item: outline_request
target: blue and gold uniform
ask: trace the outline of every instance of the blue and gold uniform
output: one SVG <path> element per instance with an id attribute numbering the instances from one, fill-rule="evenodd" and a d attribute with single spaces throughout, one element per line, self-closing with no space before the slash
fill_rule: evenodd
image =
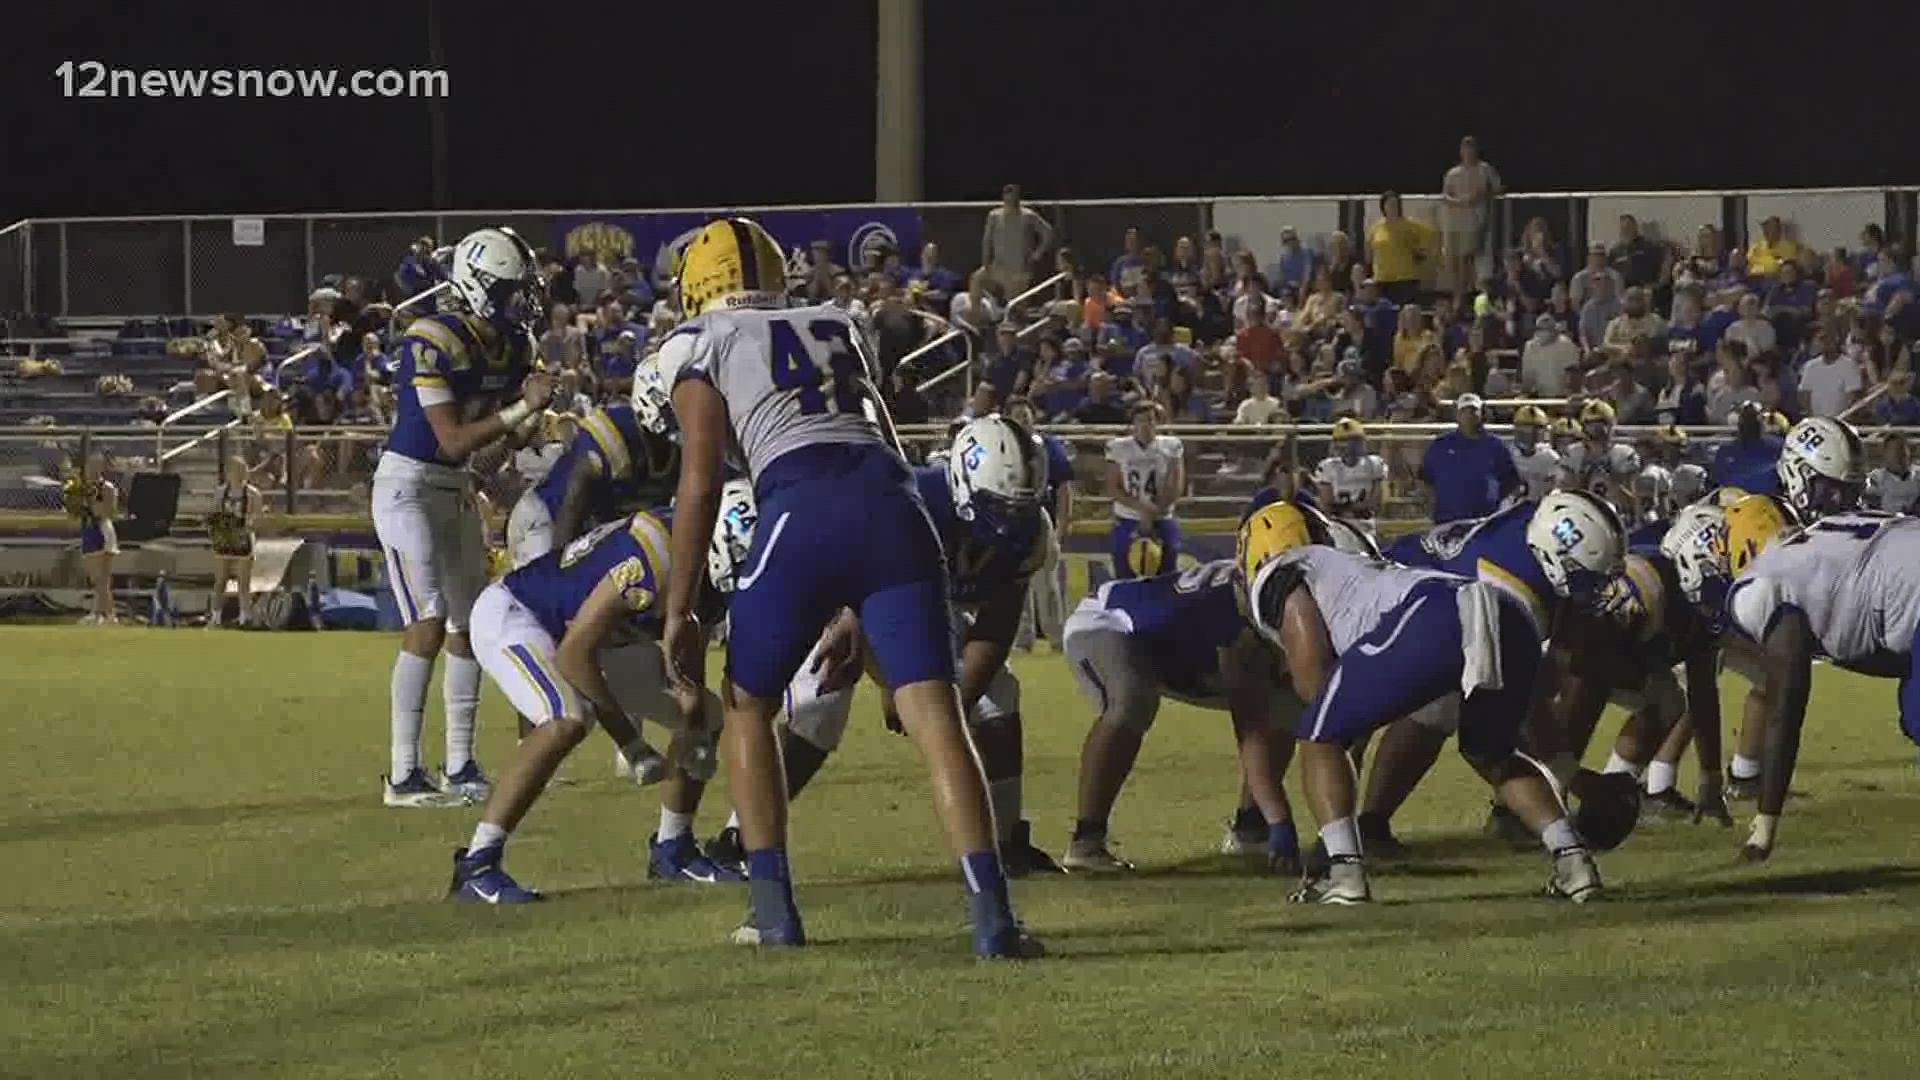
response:
<path id="1" fill-rule="evenodd" d="M 1533 501 L 1522 501 L 1490 516 L 1448 522 L 1426 531 L 1399 536 L 1385 551 L 1388 559 L 1409 567 L 1438 570 L 1487 582 L 1521 600 L 1542 639 L 1550 632 L 1557 598 L 1550 581 L 1527 545 L 1526 531 L 1537 506 Z"/>
<path id="2" fill-rule="evenodd" d="M 1247 628 L 1235 595 L 1232 560 L 1218 560 L 1175 574 L 1105 583 L 1095 595 L 1083 601 L 1066 623 L 1063 647 L 1090 697 L 1122 697 L 1118 683 L 1143 683 L 1178 698 L 1218 708 L 1225 706 L 1219 675 L 1219 651 L 1233 644 Z M 1123 635 L 1128 641 L 1124 663 L 1088 643 L 1103 632 Z"/>
<path id="3" fill-rule="evenodd" d="M 608 521 L 642 501 L 656 501 L 645 488 L 669 482 L 677 471 L 677 449 L 668 439 L 644 432 L 630 403 L 621 401 L 596 409 L 581 419 L 577 436 L 534 491 L 551 516 L 557 520 L 573 471 L 586 467 L 597 477 L 590 512 L 594 523 Z"/>
<path id="4" fill-rule="evenodd" d="M 449 464 L 425 416 L 426 407 L 449 403 L 459 405 L 461 423 L 471 422 L 505 405 L 519 392 L 520 384 L 534 368 L 535 349 L 530 338 L 520 329 L 503 330 L 471 314 L 445 311 L 414 320 L 396 345 L 395 388 L 395 422 L 386 449 L 421 462 Z"/>

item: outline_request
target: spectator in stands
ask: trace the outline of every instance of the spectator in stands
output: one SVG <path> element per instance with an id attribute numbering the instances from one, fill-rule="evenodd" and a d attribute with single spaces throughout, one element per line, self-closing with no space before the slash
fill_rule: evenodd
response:
<path id="1" fill-rule="evenodd" d="M 1617 276 L 1608 270 L 1590 279 L 1586 301 L 1581 305 L 1579 324 L 1581 342 L 1590 348 L 1603 345 L 1607 325 L 1625 309 L 1616 292 Z"/>
<path id="2" fill-rule="evenodd" d="M 542 276 L 547 288 L 549 302 L 567 305 L 577 310 L 578 294 L 573 287 L 571 273 L 555 258 L 548 256 L 542 264 Z"/>
<path id="3" fill-rule="evenodd" d="M 1088 276 L 1085 281 L 1081 303 L 1080 325 L 1083 333 L 1090 335 L 1097 332 L 1098 328 L 1108 321 L 1108 311 L 1111 306 L 1122 299 L 1121 295 L 1111 287 L 1105 274 L 1096 273 Z"/>
<path id="4" fill-rule="evenodd" d="M 1392 362 L 1394 367 L 1413 372 L 1421 353 L 1437 341 L 1434 332 L 1428 327 L 1426 313 L 1415 304 L 1408 304 L 1398 309 L 1397 324 L 1392 344 Z"/>
<path id="5" fill-rule="evenodd" d="M 1371 280 L 1378 285 L 1380 295 L 1396 305 L 1413 302 L 1418 297 L 1425 268 L 1434 251 L 1433 229 L 1424 222 L 1408 218 L 1403 213 L 1401 197 L 1396 192 L 1388 191 L 1379 196 L 1382 219 L 1374 224 L 1369 233 L 1369 252 L 1372 263 Z"/>
<path id="6" fill-rule="evenodd" d="M 1442 184 L 1442 224 L 1455 304 L 1459 305 L 1478 278 L 1476 265 L 1491 223 L 1491 209 L 1503 186 L 1500 176 L 1491 164 L 1481 159 L 1476 140 L 1470 135 L 1460 139 L 1459 161 L 1444 174 Z"/>
<path id="7" fill-rule="evenodd" d="M 1357 346 L 1348 346 L 1335 371 L 1340 383 L 1330 392 L 1330 406 L 1334 417 L 1351 416 L 1363 419 L 1374 419 L 1381 415 L 1379 395 L 1373 386 L 1366 381 L 1364 364 Z"/>
<path id="8" fill-rule="evenodd" d="M 614 295 L 602 296 L 590 341 L 593 356 L 590 370 L 593 375 L 605 375 L 609 358 L 630 348 L 633 356 L 642 355 L 646 342 L 646 327 L 628 320 L 626 305 Z M 620 339 L 623 334 L 632 335 L 632 346 L 623 346 Z"/>
<path id="9" fill-rule="evenodd" d="M 861 326 L 865 326 L 868 314 L 866 304 L 855 295 L 853 281 L 849 275 L 841 274 L 836 277 L 832 284 L 832 291 L 827 301 L 827 305 L 838 309 Z"/>
<path id="10" fill-rule="evenodd" d="M 938 308 L 944 309 L 958 285 L 958 277 L 940 262 L 938 245 L 931 240 L 922 245 L 919 263 L 907 272 L 907 282 L 920 281 L 925 283 L 924 292 L 928 302 Z"/>
<path id="11" fill-rule="evenodd" d="M 1782 220 L 1777 216 L 1770 216 L 1761 222 L 1761 236 L 1753 240 L 1746 251 L 1746 268 L 1749 273 L 1757 277 L 1773 277 L 1778 273 L 1782 263 L 1799 259 L 1798 244 L 1785 235 Z"/>
<path id="12" fill-rule="evenodd" d="M 1813 284 L 1803 278 L 1799 264 L 1791 260 L 1780 264 L 1777 280 L 1766 291 L 1762 310 L 1764 316 L 1773 324 L 1780 346 L 1785 349 L 1792 349 L 1800 344 L 1804 326 L 1813 316 L 1816 294 Z"/>
<path id="13" fill-rule="evenodd" d="M 1655 422 L 1660 424 L 1701 425 L 1708 423 L 1707 394 L 1701 366 L 1695 362 L 1696 354 L 1690 341 L 1674 341 L 1669 344 L 1667 359 L 1668 371 L 1667 381 L 1654 402 Z"/>
<path id="14" fill-rule="evenodd" d="M 917 388 L 918 373 L 910 363 L 895 366 L 891 374 L 889 409 L 892 420 L 898 424 L 915 424 L 928 422 L 931 416 L 931 409 L 926 399 Z"/>
<path id="15" fill-rule="evenodd" d="M 982 261 L 998 284 L 1011 297 L 1028 288 L 1035 263 L 1047 253 L 1053 244 L 1054 232 L 1050 224 L 1037 212 L 1023 205 L 1020 184 L 1006 184 L 1002 190 L 1002 204 L 988 213 L 982 239 Z"/>
<path id="16" fill-rule="evenodd" d="M 1517 250 L 1509 250 L 1503 254 L 1501 281 L 1511 302 L 1514 316 L 1530 326 L 1533 318 L 1545 308 L 1550 298 L 1555 281 L 1539 273 L 1527 264 L 1523 254 Z"/>
<path id="17" fill-rule="evenodd" d="M 1140 272 L 1139 301 L 1151 306 L 1151 319 L 1171 319 L 1176 311 L 1176 291 L 1161 271 L 1163 258 L 1159 248 L 1150 246 L 1143 251 L 1143 265 Z"/>
<path id="18" fill-rule="evenodd" d="M 1248 377 L 1248 396 L 1237 405 L 1232 422 L 1236 425 L 1256 426 L 1283 422 L 1287 416 L 1285 404 L 1271 394 L 1268 376 L 1264 369 L 1256 368 Z"/>
<path id="19" fill-rule="evenodd" d="M 876 360 L 882 379 L 886 378 L 903 357 L 923 344 L 928 338 L 927 321 L 915 314 L 913 300 L 925 293 L 924 279 L 914 279 L 904 288 L 889 280 L 881 282 L 879 304 L 870 314 L 869 324 L 876 350 Z"/>
<path id="20" fill-rule="evenodd" d="M 1237 356 L 1256 371 L 1272 371 L 1280 362 L 1285 343 L 1280 332 L 1272 326 L 1268 318 L 1265 298 L 1250 298 L 1247 309 L 1248 323 L 1236 331 L 1233 339 Z"/>
<path id="21" fill-rule="evenodd" d="M 564 304 L 554 304 L 548 315 L 548 328 L 539 341 L 540 356 L 547 368 L 554 371 L 578 367 L 582 361 L 584 349 L 584 334 L 573 322 L 573 310 Z"/>
<path id="22" fill-rule="evenodd" d="M 985 380 L 993 384 L 1001 400 L 1015 394 L 1025 394 L 1035 358 L 1019 337 L 1020 326 L 1010 321 L 1003 321 L 996 329 L 996 334 L 986 356 Z"/>
<path id="23" fill-rule="evenodd" d="M 1602 277 L 1608 279 L 1613 287 L 1612 294 L 1617 298 L 1624 290 L 1625 284 L 1620 274 L 1608 264 L 1608 250 L 1605 245 L 1597 242 L 1588 247 L 1586 265 L 1572 276 L 1569 288 L 1569 299 L 1576 308 L 1583 308 L 1594 292 L 1594 282 Z M 1597 336 L 1592 343 L 1598 343 Z"/>
<path id="24" fill-rule="evenodd" d="M 1069 413 L 1087 400 L 1090 367 L 1085 342 L 1078 337 L 1068 337 L 1057 346 L 1057 356 L 1045 371 L 1040 371 L 1038 363 L 1029 394 L 1045 416 L 1054 417 Z M 1042 342 L 1041 361 L 1045 362 L 1049 354 L 1048 345 L 1052 339 Z"/>
<path id="25" fill-rule="evenodd" d="M 572 274 L 572 285 L 580 307 L 597 307 L 602 293 L 606 291 L 609 281 L 609 273 L 601 266 L 598 253 L 589 247 L 579 253 Z"/>
<path id="26" fill-rule="evenodd" d="M 1122 294 L 1131 296 L 1138 287 L 1140 273 L 1144 266 L 1141 237 L 1137 226 L 1128 225 L 1123 233 L 1122 252 L 1111 263 L 1106 277 Z"/>
<path id="27" fill-rule="evenodd" d="M 1675 288 L 1670 317 L 1664 337 L 1670 342 L 1685 341 L 1698 345 L 1701 334 L 1701 324 L 1703 315 L 1701 294 L 1698 288 L 1693 286 L 1684 286 Z"/>
<path id="28" fill-rule="evenodd" d="M 805 261 L 803 293 L 812 303 L 824 302 L 831 294 L 834 280 L 847 273 L 847 269 L 837 264 L 833 258 L 833 244 L 822 238 L 811 241 Z"/>
<path id="29" fill-rule="evenodd" d="M 1278 312 L 1278 306 L 1268 294 L 1263 280 L 1257 273 L 1241 279 L 1240 285 L 1241 291 L 1232 302 L 1232 311 L 1236 330 L 1250 324 L 1256 317 L 1253 313 L 1258 310 L 1258 318 L 1269 319 Z M 1244 265 L 1251 266 L 1251 257 L 1244 260 Z M 1240 255 L 1245 253 L 1236 253 L 1236 261 Z"/>
<path id="30" fill-rule="evenodd" d="M 1765 431 L 1763 424 L 1764 410 L 1757 401 L 1742 402 L 1731 414 L 1713 414 L 1716 419 L 1722 418 L 1737 429 L 1735 438 L 1722 444 L 1715 453 L 1709 471 L 1709 483 L 1715 486 L 1735 486 L 1752 493 L 1771 494 L 1778 492 L 1777 465 L 1782 446 L 1781 437 Z"/>
<path id="31" fill-rule="evenodd" d="M 1606 323 L 1601 342 L 1610 347 L 1626 347 L 1635 337 L 1664 338 L 1666 331 L 1665 321 L 1651 309 L 1649 291 L 1644 287 L 1635 285 L 1628 288 L 1622 298 L 1620 313 Z"/>
<path id="32" fill-rule="evenodd" d="M 412 243 L 407 254 L 400 261 L 393 276 L 398 300 L 407 300 L 431 288 L 444 280 L 444 272 L 438 261 L 432 257 L 436 244 L 432 236 L 423 234 Z"/>
<path id="33" fill-rule="evenodd" d="M 1139 350 L 1149 342 L 1146 330 L 1135 323 L 1132 303 L 1122 299 L 1108 309 L 1108 321 L 1097 330 L 1095 343 L 1098 365 L 1107 372 L 1121 378 L 1131 376 L 1134 359 Z"/>
<path id="34" fill-rule="evenodd" d="M 996 387 L 990 382 L 983 381 L 976 384 L 972 393 L 960 414 L 960 419 L 969 420 L 987 416 L 997 411 L 1001 396 Z"/>
<path id="35" fill-rule="evenodd" d="M 1204 396 L 1194 393 L 1192 376 L 1185 370 L 1177 367 L 1172 369 L 1166 378 L 1158 383 L 1153 398 L 1169 421 L 1175 423 L 1188 422 L 1203 423 L 1212 420 L 1210 404 Z"/>
<path id="36" fill-rule="evenodd" d="M 1393 358 L 1393 344 L 1398 325 L 1398 307 L 1383 295 L 1378 283 L 1370 277 L 1362 280 L 1352 307 L 1353 312 L 1361 319 L 1362 338 L 1361 343 L 1370 374 L 1376 375 L 1390 366 Z"/>
<path id="37" fill-rule="evenodd" d="M 1082 424 L 1118 424 L 1127 422 L 1128 412 L 1119 395 L 1117 380 L 1111 375 L 1103 371 L 1095 371 L 1090 377 L 1088 399 L 1072 412 L 1074 422 Z"/>
<path id="38" fill-rule="evenodd" d="M 1332 326 L 1346 305 L 1346 298 L 1336 287 L 1334 274 L 1330 263 L 1315 267 L 1308 292 L 1293 324 L 1308 333 L 1317 333 Z"/>
<path id="39" fill-rule="evenodd" d="M 1636 217 L 1631 214 L 1621 214 L 1618 221 L 1618 240 L 1608 253 L 1608 264 L 1620 277 L 1626 286 L 1653 289 L 1663 286 L 1671 277 L 1672 252 L 1663 244 L 1658 243 L 1643 235 Z"/>
<path id="40" fill-rule="evenodd" d="M 1340 229 L 1328 234 L 1325 257 L 1317 264 L 1328 271 L 1333 290 L 1342 294 L 1357 289 L 1359 283 L 1366 275 L 1365 268 L 1355 255 L 1352 242 L 1347 233 Z"/>
<path id="41" fill-rule="evenodd" d="M 1004 309 L 992 293 L 987 269 L 983 267 L 974 271 L 969 278 L 967 289 L 952 299 L 949 318 L 953 324 L 972 333 L 977 340 L 984 338 L 988 330 L 1000 321 Z"/>
<path id="42" fill-rule="evenodd" d="M 1553 237 L 1549 226 L 1545 218 L 1536 216 L 1528 221 L 1522 232 L 1519 246 L 1525 266 L 1534 274 L 1550 282 L 1563 281 L 1565 260 L 1561 246 Z"/>
<path id="43" fill-rule="evenodd" d="M 1864 386 L 1859 364 L 1854 357 L 1845 353 L 1831 334 L 1823 330 L 1816 335 L 1816 351 L 1799 373 L 1798 406 L 1802 415 L 1831 417 L 1839 415 L 1860 399 Z"/>
<path id="44" fill-rule="evenodd" d="M 1580 367 L 1580 350 L 1562 331 L 1562 327 L 1552 315 L 1542 314 L 1535 318 L 1533 335 L 1522 347 L 1520 384 L 1523 395 L 1534 397 L 1560 397 L 1570 392 L 1569 375 Z"/>
<path id="45" fill-rule="evenodd" d="M 1610 369 L 1611 383 L 1605 396 L 1614 406 L 1618 423 L 1637 425 L 1652 423 L 1654 415 L 1654 397 L 1638 379 L 1633 362 L 1625 356 L 1613 360 Z"/>
<path id="46" fill-rule="evenodd" d="M 1296 420 L 1307 423 L 1329 423 L 1333 418 L 1332 395 L 1341 385 L 1335 360 L 1334 347 L 1331 343 L 1323 343 L 1317 349 L 1310 367 L 1304 374 L 1298 373 L 1297 363 L 1295 376 L 1285 390 L 1285 396 Z"/>
<path id="47" fill-rule="evenodd" d="M 1577 342 L 1578 337 L 1580 309 L 1572 303 L 1568 284 L 1557 280 L 1551 287 L 1547 303 L 1541 314 L 1551 316 L 1560 327 L 1561 331 Z"/>
<path id="48" fill-rule="evenodd" d="M 1759 404 L 1760 395 L 1751 378 L 1746 363 L 1748 351 L 1744 343 L 1733 338 L 1721 341 L 1716 354 L 1717 369 L 1707 381 L 1707 415 L 1711 421 L 1729 416 L 1734 410 L 1747 403 Z"/>
<path id="49" fill-rule="evenodd" d="M 1437 436 L 1428 447 L 1419 469 L 1418 478 L 1431 489 L 1432 517 L 1436 524 L 1494 513 L 1503 497 L 1521 484 L 1506 443 L 1485 433 L 1479 396 L 1469 393 L 1456 397 L 1453 406 L 1458 430 Z"/>
<path id="50" fill-rule="evenodd" d="M 1164 383 L 1173 370 L 1185 371 L 1191 378 L 1198 366 L 1197 358 L 1189 347 L 1176 341 L 1171 320 L 1162 318 L 1155 321 L 1150 343 L 1137 350 L 1133 365 L 1133 375 L 1144 388 L 1158 387 Z"/>
<path id="51" fill-rule="evenodd" d="M 1232 275 L 1223 249 L 1218 243 L 1209 242 L 1202 252 L 1200 282 L 1203 289 L 1216 295 L 1224 296 L 1227 289 L 1231 283 Z"/>
<path id="52" fill-rule="evenodd" d="M 1920 426 L 1920 399 L 1912 395 L 1913 372 L 1905 370 L 1891 372 L 1886 381 L 1886 390 L 1874 403 L 1874 416 L 1882 424 L 1905 426 Z"/>
<path id="53" fill-rule="evenodd" d="M 343 425 L 354 426 L 388 426 L 388 420 L 380 412 L 376 406 L 372 388 L 362 384 L 351 391 L 343 406 L 339 422 Z"/>
<path id="54" fill-rule="evenodd" d="M 1829 291 L 1836 296 L 1852 296 L 1856 291 L 1856 275 L 1855 268 L 1845 248 L 1836 246 L 1830 254 L 1821 272 L 1819 283 L 1821 289 Z"/>
<path id="55" fill-rule="evenodd" d="M 1267 283 L 1275 289 L 1290 286 L 1298 293 L 1304 291 L 1313 277 L 1317 262 L 1314 252 L 1302 244 L 1294 227 L 1283 226 L 1280 233 L 1280 250 L 1275 260 L 1267 269 Z"/>
<path id="56" fill-rule="evenodd" d="M 1692 286 L 1704 292 L 1721 287 L 1721 279 L 1726 270 L 1726 262 L 1719 230 L 1711 224 L 1702 224 L 1695 232 L 1693 250 L 1674 264 L 1672 278 L 1676 287 Z"/>
<path id="57" fill-rule="evenodd" d="M 1164 272 L 1176 290 L 1186 285 L 1198 285 L 1201 277 L 1201 259 L 1191 236 L 1181 236 L 1176 240 L 1172 258 Z"/>
<path id="58" fill-rule="evenodd" d="M 1736 308 L 1738 318 L 1725 332 L 1725 336 L 1746 346 L 1748 356 L 1775 349 L 1777 343 L 1777 333 L 1771 322 L 1764 318 L 1760 297 L 1750 293 L 1741 293 Z"/>

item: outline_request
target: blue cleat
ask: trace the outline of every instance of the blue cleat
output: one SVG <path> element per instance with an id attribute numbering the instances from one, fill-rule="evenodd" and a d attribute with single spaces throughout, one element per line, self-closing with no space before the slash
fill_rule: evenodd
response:
<path id="1" fill-rule="evenodd" d="M 977 956 L 983 959 L 1037 959 L 1045 956 L 1046 952 L 1043 943 L 1027 931 L 1024 925 L 1017 922 L 996 933 L 983 935 L 976 931 L 974 938 L 974 950 Z"/>
<path id="2" fill-rule="evenodd" d="M 657 833 L 649 838 L 650 854 L 648 869 L 648 879 L 669 883 L 695 883 L 708 884 L 745 881 L 747 877 L 742 870 L 717 863 L 704 854 L 691 834 L 685 834 L 666 841 L 657 840 Z"/>
<path id="3" fill-rule="evenodd" d="M 470 855 L 465 848 L 454 851 L 454 872 L 447 898 L 460 902 L 492 904 L 518 904 L 535 902 L 544 899 L 539 892 L 521 887 L 502 867 L 503 847 L 495 846 Z"/>
<path id="4" fill-rule="evenodd" d="M 474 803 L 484 802 L 491 793 L 491 781 L 484 773 L 476 760 L 470 758 L 459 771 L 451 773 L 441 770 L 442 790 L 459 795 Z"/>
<path id="5" fill-rule="evenodd" d="M 382 777 L 383 805 L 392 808 L 442 808 L 468 805 L 468 799 L 455 792 L 443 791 L 432 783 L 424 769 L 416 767 L 397 782 L 388 777 Z"/>

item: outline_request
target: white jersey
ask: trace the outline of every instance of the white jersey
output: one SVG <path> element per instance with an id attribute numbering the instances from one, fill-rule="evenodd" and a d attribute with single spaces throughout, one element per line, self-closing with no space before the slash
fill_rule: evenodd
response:
<path id="1" fill-rule="evenodd" d="M 1303 581 L 1319 609 L 1336 654 L 1343 654 L 1370 632 L 1420 584 L 1437 579 L 1461 582 L 1461 578 L 1435 571 L 1405 568 L 1323 546 L 1309 545 L 1283 552 L 1260 570 L 1250 591 L 1256 627 L 1266 639 L 1278 643 L 1281 610 L 1288 590 L 1280 583 L 1291 578 Z"/>
<path id="2" fill-rule="evenodd" d="M 874 375 L 864 334 L 845 311 L 831 305 L 787 309 L 716 309 L 680 324 L 661 346 L 658 362 L 670 384 L 684 377 L 702 378 L 721 394 L 728 410 L 735 446 L 755 478 L 775 459 L 792 450 L 813 444 L 870 443 L 885 445 L 885 438 L 873 415 L 869 392 Z"/>
<path id="3" fill-rule="evenodd" d="M 1676 504 L 1680 506 L 1689 505 L 1703 497 L 1709 489 L 1709 475 L 1706 469 L 1698 464 L 1685 463 L 1675 466 L 1671 471 L 1671 489 Z"/>
<path id="4" fill-rule="evenodd" d="M 1920 501 L 1920 472 L 1910 467 L 1902 474 L 1895 474 L 1883 467 L 1872 470 L 1866 478 L 1864 500 L 1866 505 L 1889 513 L 1912 514 Z"/>
<path id="5" fill-rule="evenodd" d="M 1824 654 L 1843 664 L 1861 661 L 1883 652 L 1908 653 L 1920 618 L 1920 520 L 1860 512 L 1831 515 L 1778 541 L 1761 553 L 1728 591 L 1727 605 L 1730 622 L 1754 641 L 1761 641 L 1777 615 L 1789 607 L 1803 612 Z"/>
<path id="6" fill-rule="evenodd" d="M 1160 435 L 1144 446 L 1132 434 L 1109 441 L 1105 459 L 1118 465 L 1125 494 L 1137 500 L 1156 502 L 1171 483 L 1175 466 L 1183 457 L 1183 445 L 1177 437 Z M 1138 513 L 1116 501 L 1113 505 L 1114 516 L 1124 520 L 1138 520 Z M 1171 507 L 1165 517 L 1173 517 Z"/>
<path id="7" fill-rule="evenodd" d="M 1313 478 L 1315 483 L 1329 488 L 1333 496 L 1333 506 L 1326 508 L 1333 514 L 1370 520 L 1379 511 L 1375 501 L 1376 486 L 1387 478 L 1387 469 L 1381 456 L 1368 454 L 1350 464 L 1338 456 L 1325 457 L 1316 467 Z"/>
<path id="8" fill-rule="evenodd" d="M 1603 453 L 1584 440 L 1568 446 L 1560 459 L 1561 488 L 1570 490 L 1579 489 L 1606 497 L 1611 495 L 1614 484 L 1625 488 L 1640 470 L 1639 457 L 1630 445 L 1615 443 L 1608 446 Z"/>
<path id="9" fill-rule="evenodd" d="M 1529 451 L 1521 448 L 1518 444 L 1509 442 L 1509 449 L 1516 471 L 1526 485 L 1526 498 L 1537 502 L 1554 489 L 1559 477 L 1560 454 L 1544 442 L 1538 443 Z"/>

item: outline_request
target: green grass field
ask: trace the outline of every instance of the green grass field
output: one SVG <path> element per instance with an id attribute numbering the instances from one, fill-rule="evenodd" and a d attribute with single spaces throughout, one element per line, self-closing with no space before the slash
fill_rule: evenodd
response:
<path id="1" fill-rule="evenodd" d="M 1893 687 L 1820 668 L 1795 800 L 1771 864 L 1737 865 L 1741 828 L 1650 826 L 1603 862 L 1615 899 L 1581 909 L 1535 899 L 1547 860 L 1478 838 L 1485 797 L 1451 756 L 1410 805 L 1400 828 L 1417 855 L 1377 869 L 1371 909 L 1300 909 L 1282 902 L 1289 885 L 1214 856 L 1235 780 L 1224 716 L 1167 706 L 1113 822 L 1137 877 L 1021 882 L 1015 900 L 1055 955 L 1032 965 L 981 964 L 968 953 L 958 876 L 940 849 L 918 762 L 865 698 L 841 755 L 795 809 L 793 858 L 814 949 L 766 956 L 724 944 L 743 907 L 741 890 L 650 887 L 641 857 L 658 799 L 611 778 L 607 745 L 596 735 L 511 846 L 511 867 L 552 902 L 515 910 L 444 904 L 450 850 L 466 840 L 473 810 L 383 810 L 375 784 L 386 763 L 386 692 L 393 637 L 372 634 L 284 635 L 58 627 L 0 629 L 6 753 L 0 763 L 0 1076 L 769 1076 L 1243 1077 L 1265 1072 L 1336 1077 L 1920 1075 L 1920 778 L 1893 720 Z M 1017 660 L 1026 688 L 1029 812 L 1046 847 L 1064 846 L 1085 709 L 1056 657 Z M 500 764 L 513 737 L 502 699 L 488 691 L 482 760 Z M 429 716 L 428 762 L 439 761 L 438 692 Z M 703 834 L 725 817 L 723 792 L 702 813 Z"/>

